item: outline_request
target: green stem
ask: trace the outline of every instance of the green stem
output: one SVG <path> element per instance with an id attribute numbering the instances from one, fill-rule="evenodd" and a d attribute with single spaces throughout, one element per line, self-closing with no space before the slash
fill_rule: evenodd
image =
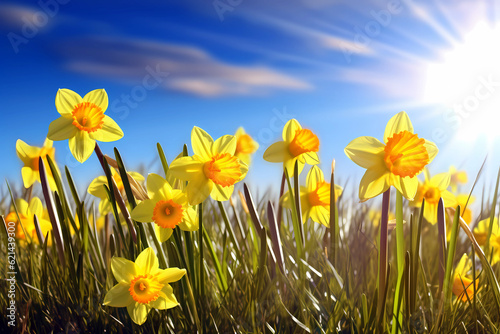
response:
<path id="1" fill-rule="evenodd" d="M 201 333 L 203 334 L 205 331 L 204 313 L 205 291 L 204 276 L 203 241 L 203 221 L 202 217 L 203 211 L 203 203 L 200 203 L 198 208 L 199 210 L 199 234 L 198 232 L 199 238 L 198 242 L 199 250 L 199 295 L 200 319 L 202 324 Z"/>
<path id="2" fill-rule="evenodd" d="M 393 320 L 392 329 L 391 333 L 394 334 L 398 332 L 400 326 L 402 326 L 402 312 L 400 312 L 399 307 L 400 302 L 399 297 L 401 286 L 402 281 L 403 283 L 402 277 L 404 273 L 405 261 L 404 237 L 403 224 L 403 197 L 399 189 L 396 194 L 396 230 L 397 252 L 397 258 L 398 276 L 394 298 L 393 313 Z"/>

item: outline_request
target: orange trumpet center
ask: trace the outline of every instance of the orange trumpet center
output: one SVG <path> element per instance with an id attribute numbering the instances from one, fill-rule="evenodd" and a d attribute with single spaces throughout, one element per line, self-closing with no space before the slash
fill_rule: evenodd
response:
<path id="1" fill-rule="evenodd" d="M 160 295 L 162 289 L 165 284 L 160 283 L 156 275 L 147 274 L 145 275 L 138 275 L 132 279 L 129 290 L 130 295 L 132 296 L 135 301 L 142 304 L 146 304 L 153 301 L 157 300 Z"/>
<path id="2" fill-rule="evenodd" d="M 53 147 L 42 147 L 39 153 L 39 155 L 31 160 L 31 167 L 33 171 L 39 171 L 39 160 L 40 156 L 44 161 L 46 167 L 46 171 L 47 171 L 49 175 L 52 175 L 50 168 L 48 168 L 48 165 L 46 157 L 49 156 L 53 162 L 54 160 L 55 152 L 55 148 Z"/>
<path id="3" fill-rule="evenodd" d="M 320 182 L 315 190 L 309 193 L 308 197 L 310 205 L 313 206 L 330 206 L 330 184 L 325 182 Z"/>
<path id="4" fill-rule="evenodd" d="M 317 136 L 310 130 L 306 129 L 301 129 L 296 131 L 295 135 L 289 145 L 289 151 L 293 157 L 297 157 L 298 155 L 309 152 L 318 152 L 319 148 L 319 140 Z"/>
<path id="5" fill-rule="evenodd" d="M 242 175 L 240 162 L 237 158 L 227 153 L 219 154 L 212 157 L 211 160 L 205 163 L 203 168 L 205 176 L 211 180 L 215 183 L 224 187 L 230 186 L 235 184 L 239 180 Z"/>
<path id="6" fill-rule="evenodd" d="M 420 173 L 429 162 L 429 156 L 426 147 L 424 146 L 425 140 L 410 132 L 405 130 L 398 133 L 389 138 L 384 149 L 385 153 L 384 160 L 388 169 L 394 174 L 403 177 L 412 177 Z"/>
<path id="7" fill-rule="evenodd" d="M 89 102 L 82 102 L 76 106 L 72 112 L 73 122 L 72 124 L 76 126 L 80 130 L 88 132 L 94 132 L 102 128 L 104 121 L 104 111 L 100 107 L 93 103 Z"/>
<path id="8" fill-rule="evenodd" d="M 163 228 L 174 228 L 181 223 L 183 216 L 183 212 L 184 210 L 181 205 L 177 203 L 170 199 L 171 200 L 161 200 L 157 202 L 154 208 L 152 220 L 159 226 Z"/>
<path id="9" fill-rule="evenodd" d="M 235 153 L 235 155 L 242 154 L 250 154 L 254 153 L 257 149 L 257 148 L 252 138 L 247 134 L 242 134 L 244 135 L 239 136 L 237 140 L 237 145 Z"/>
<path id="10" fill-rule="evenodd" d="M 441 198 L 441 192 L 438 188 L 434 187 L 425 187 L 424 185 L 424 190 L 423 194 L 426 201 L 426 202 L 434 204 L 436 204 L 438 203 L 440 198 Z"/>

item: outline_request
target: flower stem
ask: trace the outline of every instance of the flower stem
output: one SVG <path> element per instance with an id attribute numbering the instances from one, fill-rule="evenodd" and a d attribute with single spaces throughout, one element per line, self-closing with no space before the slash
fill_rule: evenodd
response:
<path id="1" fill-rule="evenodd" d="M 385 319 L 384 315 L 385 311 L 385 291 L 386 281 L 387 265 L 388 223 L 388 215 L 390 200 L 390 188 L 383 193 L 383 195 L 380 228 L 379 258 L 379 270 L 378 293 L 379 293 L 378 302 L 379 319 L 382 319 L 381 323 L 384 324 L 385 323 Z M 381 328 L 386 327 L 383 324 Z"/>
<path id="2" fill-rule="evenodd" d="M 402 313 L 399 306 L 400 302 L 399 296 L 400 294 L 402 279 L 404 273 L 405 261 L 404 237 L 403 224 L 403 197 L 399 189 L 396 194 L 396 230 L 397 252 L 397 257 L 398 277 L 395 292 L 393 306 L 393 318 L 392 329 L 391 333 L 393 334 L 397 333 L 400 327 L 402 327 Z"/>

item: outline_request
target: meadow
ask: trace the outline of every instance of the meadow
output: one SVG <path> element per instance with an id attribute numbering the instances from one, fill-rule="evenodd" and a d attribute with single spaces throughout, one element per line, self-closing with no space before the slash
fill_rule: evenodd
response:
<path id="1" fill-rule="evenodd" d="M 8 191 L 0 199 L 0 254 L 2 273 L 0 307 L 2 332 L 33 333 L 385 333 L 498 333 L 500 320 L 500 288 L 499 284 L 500 234 L 498 223 L 498 177 L 492 195 L 475 187 L 482 171 L 469 179 L 465 172 L 453 168 L 431 176 L 427 167 L 439 152 L 437 145 L 419 136 L 405 111 L 392 116 L 378 138 L 368 137 L 353 138 L 344 151 L 353 163 L 367 170 L 359 183 L 336 184 L 336 180 L 346 180 L 349 176 L 336 173 L 334 160 L 326 171 L 316 165 L 328 166 L 318 154 L 321 142 L 312 129 L 303 129 L 299 120 L 291 119 L 284 125 L 282 139 L 267 147 L 262 158 L 271 163 L 268 168 L 281 168 L 284 176 L 268 186 L 273 190 L 257 196 L 252 184 L 245 184 L 245 175 L 251 167 L 259 144 L 241 128 L 216 139 L 194 124 L 190 140 L 172 161 L 168 162 L 161 144 L 156 144 L 163 171 L 130 171 L 117 146 L 113 152 L 102 152 L 97 142 L 112 142 L 126 136 L 115 121 L 105 114 L 109 98 L 103 89 L 91 91 L 82 97 L 69 89 L 60 89 L 56 95 L 57 118 L 48 126 L 47 139 L 42 147 L 31 146 L 20 139 L 15 145 L 21 164 L 19 188 L 7 183 Z M 70 150 L 79 162 L 98 158 L 103 176 L 87 181 L 88 189 L 79 189 L 68 168 L 57 163 L 51 141 L 67 140 Z M 345 186 L 355 189 L 352 196 L 344 194 Z"/>

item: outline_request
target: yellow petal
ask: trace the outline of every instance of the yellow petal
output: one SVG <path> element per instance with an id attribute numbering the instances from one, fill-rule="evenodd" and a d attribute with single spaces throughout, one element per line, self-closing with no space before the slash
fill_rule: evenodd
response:
<path id="1" fill-rule="evenodd" d="M 144 181 L 145 179 L 143 175 L 137 172 L 130 171 L 130 172 L 127 173 L 132 177 L 132 178 L 140 183 Z"/>
<path id="2" fill-rule="evenodd" d="M 192 130 L 191 135 L 191 142 L 194 154 L 199 156 L 205 161 L 210 160 L 211 156 L 212 148 L 214 142 L 211 136 L 207 132 L 200 128 L 195 126 Z"/>
<path id="3" fill-rule="evenodd" d="M 26 166 L 31 166 L 32 160 L 34 158 L 38 156 L 40 151 L 40 148 L 28 145 L 23 141 L 19 139 L 16 142 L 16 152 L 18 156 L 23 162 Z"/>
<path id="4" fill-rule="evenodd" d="M 438 149 L 435 143 L 431 142 L 432 141 L 425 140 L 425 142 L 424 146 L 425 146 L 429 156 L 429 163 L 433 161 L 439 150 Z"/>
<path id="5" fill-rule="evenodd" d="M 329 227 L 330 214 L 329 207 L 328 208 L 321 206 L 315 206 L 311 208 L 310 212 L 310 216 L 313 221 L 317 223 L 319 223 L 327 227 Z"/>
<path id="6" fill-rule="evenodd" d="M 147 184 L 148 194 L 151 198 L 158 194 L 160 197 L 165 198 L 171 198 L 172 196 L 172 188 L 164 178 L 157 174 L 152 173 L 148 175 Z"/>
<path id="7" fill-rule="evenodd" d="M 95 146 L 95 140 L 90 138 L 87 132 L 83 131 L 77 131 L 75 136 L 69 139 L 68 144 L 69 142 L 69 148 L 76 160 L 82 163 L 88 159 L 94 150 Z"/>
<path id="8" fill-rule="evenodd" d="M 304 160 L 303 162 L 311 165 L 315 165 L 320 163 L 320 161 L 319 156 L 317 152 L 307 152 L 300 155 L 299 154 L 299 158 Z"/>
<path id="9" fill-rule="evenodd" d="M 50 123 L 48 132 L 47 137 L 54 141 L 65 140 L 74 137 L 78 131 L 78 128 L 72 124 L 72 119 L 68 119 L 63 117 L 59 117 L 59 118 L 55 120 Z"/>
<path id="10" fill-rule="evenodd" d="M 454 195 L 450 192 L 446 190 L 442 191 L 441 192 L 441 196 L 443 200 L 443 203 L 445 207 L 456 207 L 458 204 L 455 195 Z M 461 207 L 462 212 L 464 208 L 465 207 Z"/>
<path id="11" fill-rule="evenodd" d="M 157 258 L 153 248 L 149 247 L 141 252 L 136 259 L 135 263 L 137 267 L 138 274 L 141 275 L 148 274 L 152 272 L 157 270 L 159 266 L 158 262 L 158 258 Z"/>
<path id="12" fill-rule="evenodd" d="M 173 293 L 173 290 L 171 286 L 167 284 L 162 288 L 162 292 L 158 298 L 158 299 L 149 303 L 149 305 L 153 308 L 161 310 L 168 309 L 175 307 L 179 304 L 176 299 Z"/>
<path id="13" fill-rule="evenodd" d="M 104 299 L 103 304 L 107 306 L 116 307 L 126 307 L 135 302 L 134 301 L 129 291 L 130 284 L 125 282 L 120 282 L 108 291 Z"/>
<path id="14" fill-rule="evenodd" d="M 19 198 L 21 199 L 16 200 L 16 204 L 18 212 L 21 214 L 27 214 L 29 205 L 26 200 Z"/>
<path id="15" fill-rule="evenodd" d="M 37 197 L 33 197 L 30 202 L 28 208 L 29 216 L 31 216 L 35 214 L 39 217 L 41 218 L 43 214 L 43 206 L 41 200 Z M 28 217 L 31 219 L 32 219 L 32 217 Z"/>
<path id="16" fill-rule="evenodd" d="M 302 128 L 300 124 L 297 120 L 293 119 L 290 119 L 285 125 L 283 129 L 282 136 L 284 141 L 288 143 L 294 138 L 297 130 L 301 130 Z"/>
<path id="17" fill-rule="evenodd" d="M 428 222 L 432 224 L 436 224 L 437 222 L 437 204 L 426 202 L 425 204 L 424 213 L 424 217 Z"/>
<path id="18" fill-rule="evenodd" d="M 23 182 L 25 188 L 29 188 L 31 186 L 38 180 L 39 180 L 39 173 L 38 173 L 34 171 L 29 167 L 23 167 L 21 170 Z"/>
<path id="19" fill-rule="evenodd" d="M 107 193 L 103 185 L 107 185 L 107 180 L 106 176 L 99 176 L 92 181 L 88 188 L 88 193 L 101 199 L 107 199 L 108 197 Z"/>
<path id="20" fill-rule="evenodd" d="M 324 175 L 320 168 L 316 166 L 313 166 L 308 173 L 306 182 L 307 188 L 308 191 L 312 191 L 316 189 L 318 185 L 318 183 L 324 182 Z"/>
<path id="21" fill-rule="evenodd" d="M 288 149 L 288 145 L 283 141 L 278 142 L 274 143 L 268 147 L 264 153 L 263 157 L 265 161 L 272 162 L 283 162 L 287 160 L 287 159 L 291 159 L 292 157 Z"/>
<path id="22" fill-rule="evenodd" d="M 174 267 L 173 268 L 169 268 L 167 269 L 161 270 L 160 274 L 157 276 L 160 283 L 162 283 L 162 284 L 175 282 L 181 279 L 186 273 L 186 269 L 181 269 Z"/>
<path id="23" fill-rule="evenodd" d="M 189 181 L 186 190 L 190 205 L 194 205 L 198 204 L 202 202 L 209 196 L 212 191 L 213 187 L 213 182 L 205 177 L 203 176 Z"/>
<path id="24" fill-rule="evenodd" d="M 166 241 L 170 238 L 173 233 L 173 229 L 171 228 L 163 228 L 157 225 L 156 226 L 156 233 L 161 244 L 162 243 Z"/>
<path id="25" fill-rule="evenodd" d="M 131 214 L 131 218 L 136 221 L 140 222 L 144 222 L 144 223 L 153 221 L 152 219 L 154 210 L 156 203 L 152 200 L 144 200 L 136 206 L 133 210 Z"/>
<path id="26" fill-rule="evenodd" d="M 403 196 L 410 201 L 413 201 L 417 192 L 418 188 L 418 183 L 419 185 L 418 179 L 416 176 L 412 178 L 408 177 L 402 177 L 394 174 L 390 174 L 391 184 L 399 191 L 400 191 Z"/>
<path id="27" fill-rule="evenodd" d="M 359 197 L 361 201 L 365 201 L 369 199 L 377 196 L 386 191 L 390 187 L 389 180 L 389 174 L 385 171 L 378 169 L 368 169 L 365 173 L 360 183 L 359 192 Z"/>
<path id="28" fill-rule="evenodd" d="M 83 97 L 83 101 L 86 102 L 90 102 L 98 106 L 102 109 L 103 113 L 107 109 L 108 105 L 108 96 L 105 90 L 103 89 L 97 89 L 88 93 Z"/>
<path id="29" fill-rule="evenodd" d="M 293 158 L 284 162 L 284 164 L 283 168 L 287 170 L 290 177 L 294 176 L 294 171 L 295 173 L 294 167 L 295 169 L 295 162 L 299 163 L 298 164 L 298 174 L 300 174 L 304 167 L 304 163 L 300 162 L 297 158 Z"/>
<path id="30" fill-rule="evenodd" d="M 199 229 L 199 223 L 198 219 L 197 212 L 193 207 L 189 207 L 184 211 L 183 218 L 182 222 L 179 224 L 179 228 L 180 228 L 185 231 L 194 231 Z"/>
<path id="31" fill-rule="evenodd" d="M 104 142 L 110 142 L 118 140 L 123 137 L 123 132 L 116 122 L 108 116 L 104 115 L 102 127 L 94 132 L 90 132 L 90 137 L 96 140 Z"/>
<path id="32" fill-rule="evenodd" d="M 221 154 L 226 153 L 230 153 L 228 154 L 233 155 L 235 154 L 237 142 L 236 137 L 230 135 L 226 135 L 219 138 L 214 142 L 212 146 L 211 155 Z"/>
<path id="33" fill-rule="evenodd" d="M 388 123 L 385 130 L 384 135 L 384 142 L 387 143 L 388 138 L 393 136 L 393 135 L 403 131 L 408 131 L 413 133 L 413 127 L 411 122 L 406 112 L 402 111 L 391 118 Z"/>
<path id="34" fill-rule="evenodd" d="M 234 185 L 229 186 L 225 187 L 222 186 L 214 183 L 213 186 L 212 193 L 211 191 L 211 196 L 214 200 L 219 201 L 225 201 L 229 200 L 229 199 L 232 194 L 234 190 Z"/>
<path id="35" fill-rule="evenodd" d="M 203 167 L 204 163 L 194 157 L 189 156 L 187 157 L 181 157 L 174 160 L 171 164 L 169 168 L 169 173 L 174 177 L 178 179 L 186 181 L 190 181 L 198 178 L 204 175 Z"/>
<path id="36" fill-rule="evenodd" d="M 367 136 L 362 136 L 364 137 L 359 137 L 351 141 L 344 150 L 347 156 L 355 163 L 361 167 L 368 169 L 376 165 L 384 164 L 384 151 L 385 145 L 375 138 Z"/>
<path id="37" fill-rule="evenodd" d="M 433 176 L 429 181 L 431 185 L 437 188 L 442 191 L 449 187 L 450 179 L 450 174 L 447 172 L 443 173 L 440 173 Z"/>
<path id="38" fill-rule="evenodd" d="M 150 310 L 150 306 L 145 304 L 137 303 L 139 302 L 134 302 L 127 307 L 127 310 L 133 322 L 137 324 L 137 325 L 141 325 L 147 320 L 147 316 Z"/>
<path id="39" fill-rule="evenodd" d="M 118 282 L 125 282 L 130 284 L 131 280 L 138 274 L 136 266 L 133 262 L 127 259 L 119 257 L 113 257 L 111 260 L 111 267 L 113 274 L 115 278 Z"/>
<path id="40" fill-rule="evenodd" d="M 73 91 L 68 89 L 59 89 L 56 95 L 55 103 L 57 111 L 65 118 L 72 119 L 72 111 L 74 110 L 75 106 L 83 102 L 83 100 L 80 95 Z"/>

